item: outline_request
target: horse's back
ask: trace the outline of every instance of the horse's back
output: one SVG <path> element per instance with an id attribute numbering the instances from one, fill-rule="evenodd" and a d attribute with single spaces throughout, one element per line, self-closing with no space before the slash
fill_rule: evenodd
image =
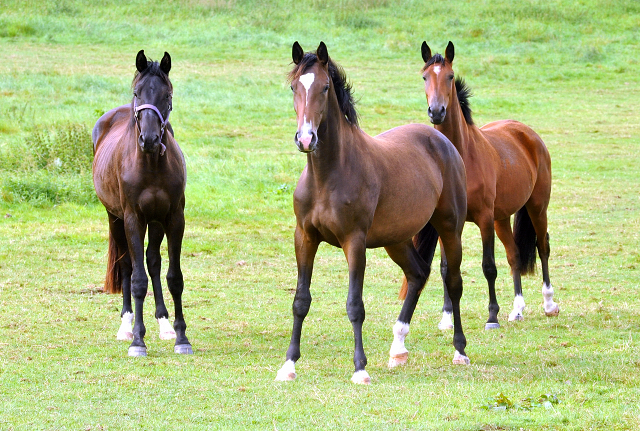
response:
<path id="1" fill-rule="evenodd" d="M 497 153 L 499 169 L 497 173 L 495 211 L 495 218 L 506 217 L 514 213 L 528 201 L 535 188 L 543 188 L 546 195 L 550 194 L 551 180 L 551 161 L 548 149 L 538 134 L 527 125 L 513 120 L 502 120 L 489 123 L 480 129 L 483 134 Z"/>
<path id="2" fill-rule="evenodd" d="M 500 155 L 502 159 L 506 159 L 508 155 L 513 153 L 513 148 L 519 148 L 529 156 L 529 160 L 537 167 L 542 163 L 550 164 L 550 157 L 546 146 L 538 134 L 530 127 L 520 122 L 513 120 L 502 120 L 489 123 L 480 128 L 481 131 L 487 139 Z"/>
<path id="3" fill-rule="evenodd" d="M 378 161 L 377 170 L 380 175 L 384 175 L 380 197 L 371 236 L 387 227 L 390 219 L 403 220 L 398 225 L 411 231 L 409 237 L 418 232 L 431 218 L 435 211 L 450 207 L 445 212 L 456 217 L 461 216 L 463 221 L 466 210 L 466 184 L 464 164 L 456 149 L 444 135 L 433 128 L 423 124 L 410 124 L 389 130 L 375 137 L 376 146 L 372 150 L 376 153 Z M 387 220 L 387 223 L 376 224 L 376 220 Z"/>
<path id="4" fill-rule="evenodd" d="M 397 127 L 377 135 L 376 139 L 389 145 L 402 147 L 413 146 L 424 151 L 424 157 L 434 164 L 433 168 L 438 170 L 442 174 L 446 172 L 451 173 L 456 176 L 464 173 L 464 164 L 457 150 L 446 136 L 434 128 L 423 124 L 416 123 Z M 419 162 L 417 159 L 412 162 Z"/>

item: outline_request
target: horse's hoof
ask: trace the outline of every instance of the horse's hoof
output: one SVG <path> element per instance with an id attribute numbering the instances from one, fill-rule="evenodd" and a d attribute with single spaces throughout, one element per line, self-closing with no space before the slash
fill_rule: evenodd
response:
<path id="1" fill-rule="evenodd" d="M 296 379 L 297 375 L 295 372 L 291 372 L 285 371 L 281 370 L 279 370 L 275 379 L 277 381 L 293 381 Z"/>
<path id="2" fill-rule="evenodd" d="M 371 381 L 370 377 L 368 374 L 365 370 L 361 370 L 355 372 L 351 379 L 353 383 L 358 384 L 370 385 Z"/>
<path id="3" fill-rule="evenodd" d="M 176 335 L 175 331 L 170 331 L 172 332 L 160 332 L 159 334 L 159 338 L 162 340 L 167 340 L 176 339 Z"/>
<path id="4" fill-rule="evenodd" d="M 524 316 L 520 313 L 518 312 L 514 313 L 512 312 L 509 316 L 508 321 L 524 321 Z"/>
<path id="5" fill-rule="evenodd" d="M 133 339 L 133 334 L 132 332 L 124 331 L 119 331 L 117 334 L 117 340 L 122 341 L 132 341 Z"/>
<path id="6" fill-rule="evenodd" d="M 460 354 L 457 350 L 454 355 L 453 364 L 458 365 L 468 365 L 470 364 L 470 360 L 467 356 Z"/>
<path id="7" fill-rule="evenodd" d="M 492 322 L 487 322 L 485 325 L 485 330 L 499 329 L 501 324 Z"/>
<path id="8" fill-rule="evenodd" d="M 442 330 L 446 330 L 453 329 L 454 327 L 452 319 L 452 314 L 447 312 L 443 312 L 443 314 L 441 320 L 438 324 L 438 329 Z"/>
<path id="9" fill-rule="evenodd" d="M 146 347 L 142 346 L 130 346 L 128 349 L 128 356 L 133 357 L 146 357 L 147 355 L 147 351 Z"/>
<path id="10" fill-rule="evenodd" d="M 545 309 L 545 315 L 549 317 L 555 317 L 559 315 L 559 307 L 556 303 L 555 308 L 551 309 L 553 310 L 547 311 Z"/>
<path id="11" fill-rule="evenodd" d="M 296 379 L 297 375 L 295 371 L 295 363 L 291 360 L 287 360 L 280 370 L 278 370 L 277 375 L 275 379 L 277 381 L 292 381 Z"/>
<path id="12" fill-rule="evenodd" d="M 390 355 L 390 357 L 388 365 L 389 368 L 393 368 L 401 365 L 405 365 L 407 363 L 408 357 L 408 352 L 403 353 L 394 355 Z"/>
<path id="13" fill-rule="evenodd" d="M 190 355 L 193 354 L 192 346 L 189 344 L 182 344 L 180 345 L 175 345 L 174 350 L 175 354 L 186 354 Z"/>
<path id="14" fill-rule="evenodd" d="M 159 338 L 162 340 L 170 340 L 176 338 L 176 333 L 174 329 L 167 318 L 161 318 L 157 319 L 159 326 Z"/>

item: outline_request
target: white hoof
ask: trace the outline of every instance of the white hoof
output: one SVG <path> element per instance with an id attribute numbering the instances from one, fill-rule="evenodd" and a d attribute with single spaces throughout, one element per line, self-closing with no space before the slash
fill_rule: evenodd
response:
<path id="1" fill-rule="evenodd" d="M 287 360 L 281 369 L 277 372 L 276 381 L 292 381 L 296 379 L 297 375 L 295 371 L 295 364 L 292 360 Z"/>
<path id="2" fill-rule="evenodd" d="M 443 313 L 442 318 L 438 325 L 438 329 L 443 330 L 453 329 L 454 327 L 452 319 L 452 313 L 444 312 Z"/>
<path id="3" fill-rule="evenodd" d="M 485 326 L 485 330 L 499 329 L 500 328 L 500 324 L 498 323 L 486 323 Z"/>
<path id="4" fill-rule="evenodd" d="M 133 313 L 124 313 L 121 318 L 121 324 L 119 329 L 117 333 L 117 340 L 124 341 L 129 341 L 133 340 L 132 326 L 133 318 L 134 317 Z"/>
<path id="5" fill-rule="evenodd" d="M 523 321 L 524 319 L 522 312 L 517 310 L 513 310 L 510 314 L 508 320 L 509 321 Z"/>
<path id="6" fill-rule="evenodd" d="M 526 305 L 524 299 L 522 295 L 518 295 L 514 298 L 513 307 L 513 311 L 509 315 L 508 321 L 523 321 L 524 319 L 523 315 L 523 311 Z"/>
<path id="7" fill-rule="evenodd" d="M 372 382 L 371 381 L 370 377 L 366 371 L 367 370 L 362 370 L 355 372 L 351 379 L 352 382 L 356 384 L 363 384 L 368 385 Z"/>
<path id="8" fill-rule="evenodd" d="M 167 318 L 161 318 L 157 319 L 159 326 L 159 338 L 162 340 L 168 340 L 175 339 L 176 335 L 175 331 Z"/>
<path id="9" fill-rule="evenodd" d="M 466 356 L 461 354 L 456 350 L 453 361 L 453 364 L 458 365 L 469 365 L 470 363 L 470 359 Z"/>
<path id="10" fill-rule="evenodd" d="M 404 365 L 407 363 L 408 357 L 408 352 L 403 353 L 394 355 L 390 355 L 390 357 L 388 365 L 389 368 L 394 368 L 398 366 Z"/>
<path id="11" fill-rule="evenodd" d="M 554 317 L 559 315 L 559 307 L 557 303 L 553 303 L 553 306 L 549 307 L 549 310 L 545 305 L 545 315 L 549 317 Z"/>
<path id="12" fill-rule="evenodd" d="M 117 340 L 122 341 L 132 341 L 133 339 L 133 333 L 130 331 L 121 331 L 119 330 L 117 334 Z"/>

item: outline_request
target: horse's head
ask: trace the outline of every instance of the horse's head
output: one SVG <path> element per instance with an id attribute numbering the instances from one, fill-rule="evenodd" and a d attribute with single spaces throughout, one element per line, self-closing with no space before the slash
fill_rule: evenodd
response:
<path id="1" fill-rule="evenodd" d="M 329 67 L 329 58 L 326 46 L 323 42 L 319 44 L 316 55 L 305 55 L 303 49 L 296 40 L 292 48 L 292 58 L 296 67 L 292 73 L 291 88 L 293 92 L 294 109 L 297 115 L 297 130 L 294 140 L 299 150 L 303 152 L 314 152 L 318 143 L 318 127 L 326 118 L 329 93 L 332 83 Z"/>
<path id="2" fill-rule="evenodd" d="M 143 50 L 137 53 L 136 62 L 137 73 L 133 83 L 133 100 L 132 104 L 134 116 L 139 130 L 138 144 L 143 152 L 155 153 L 160 146 L 160 155 L 164 154 L 165 147 L 162 143 L 162 138 L 168 123 L 168 118 L 172 108 L 172 85 L 168 76 L 171 66 L 171 58 L 166 51 L 160 63 L 147 60 Z"/>
<path id="3" fill-rule="evenodd" d="M 424 41 L 421 48 L 423 58 L 425 65 L 422 70 L 423 78 L 425 82 L 425 91 L 429 106 L 428 113 L 431 122 L 437 125 L 442 123 L 446 116 L 446 112 L 451 94 L 455 87 L 454 78 L 454 72 L 452 68 L 452 64 L 454 57 L 454 46 L 451 41 L 447 45 L 444 58 L 439 54 L 432 55 L 429 46 Z"/>

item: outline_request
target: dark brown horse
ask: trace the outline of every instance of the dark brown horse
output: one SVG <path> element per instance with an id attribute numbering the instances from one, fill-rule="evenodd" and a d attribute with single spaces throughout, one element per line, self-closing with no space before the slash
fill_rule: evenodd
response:
<path id="1" fill-rule="evenodd" d="M 136 58 L 137 72 L 132 85 L 133 97 L 131 104 L 116 108 L 106 113 L 97 121 L 92 134 L 94 146 L 93 177 L 96 194 L 107 210 L 109 221 L 109 248 L 105 291 L 112 293 L 123 292 L 122 322 L 117 337 L 122 340 L 133 340 L 128 351 L 129 356 L 147 356 L 144 338 L 146 331 L 143 321 L 143 304 L 149 285 L 144 266 L 144 239 L 148 228 L 149 236 L 146 258 L 156 304 L 155 316 L 160 324 L 160 339 L 176 338 L 175 353 L 192 354 L 192 348 L 185 334 L 186 326 L 182 309 L 183 276 L 180 266 L 180 257 L 184 226 L 186 171 L 184 157 L 174 138 L 168 118 L 172 108 L 172 85 L 168 76 L 171 66 L 170 56 L 166 51 L 160 64 L 148 60 L 141 49 Z M 161 266 L 160 245 L 167 234 L 169 265 L 166 280 L 175 305 L 175 321 L 172 329 L 168 319 L 168 313 L 163 300 L 160 276 Z M 131 305 L 131 295 L 135 303 L 135 322 L 132 329 L 133 311 Z"/>
<path id="2" fill-rule="evenodd" d="M 347 314 L 352 324 L 355 342 L 353 383 L 370 383 L 370 378 L 365 369 L 367 362 L 363 347 L 362 330 L 365 312 L 362 296 L 367 248 L 384 247 L 389 255 L 402 269 L 408 281 L 408 295 L 393 331 L 394 339 L 390 353 L 390 367 L 406 362 L 408 353 L 404 343 L 419 295 L 428 277 L 438 234 L 448 257 L 448 269 L 445 281 L 453 305 L 455 354 L 453 363 L 470 363 L 464 351 L 466 343 L 460 319 L 459 302 L 462 294 L 461 261 L 461 234 L 466 213 L 465 173 L 462 159 L 446 137 L 429 126 L 415 124 L 395 128 L 375 137 L 368 136 L 359 127 L 350 89 L 342 69 L 330 60 L 325 44 L 321 42 L 316 53 L 305 53 L 297 42 L 293 44 L 292 55 L 295 66 L 289 75 L 298 125 L 295 142 L 299 150 L 307 155 L 307 163 L 294 193 L 294 209 L 296 216 L 295 247 L 298 270 L 298 281 L 293 306 L 293 329 L 285 364 L 277 373 L 276 380 L 292 380 L 296 378 L 295 363 L 300 357 L 300 341 L 302 325 L 311 305 L 310 284 L 314 260 L 319 243 L 323 241 L 343 249 L 349 268 L 349 287 L 346 304 Z M 415 234 L 419 238 L 417 251 L 411 240 Z"/>
<path id="3" fill-rule="evenodd" d="M 495 292 L 495 281 L 497 274 L 494 256 L 494 230 L 504 245 L 512 272 L 515 295 L 513 310 L 508 317 L 509 321 L 522 320 L 525 303 L 522 295 L 521 275 L 534 272 L 536 265 L 535 251 L 537 246 L 542 268 L 544 309 L 547 316 L 556 316 L 559 312 L 559 307 L 553 300 L 553 289 L 549 278 L 548 261 L 550 252 L 547 228 L 547 210 L 549 203 L 551 187 L 551 164 L 549 152 L 542 140 L 531 128 L 517 121 L 507 120 L 492 122 L 480 128 L 474 125 L 469 104 L 470 92 L 461 78 L 454 79 L 452 64 L 454 57 L 454 45 L 449 41 L 444 57 L 439 54 L 432 55 L 427 43 L 422 43 L 422 57 L 425 63 L 422 71 L 427 99 L 429 104 L 428 115 L 435 128 L 450 139 L 464 160 L 467 180 L 467 220 L 476 224 L 480 229 L 483 245 L 483 257 L 482 268 L 488 284 L 489 294 L 489 316 L 485 329 L 499 328 L 498 317 L 499 308 Z M 442 330 L 451 326 L 451 303 L 445 288 L 445 304 L 443 308 L 443 318 L 439 326 Z M 443 278 L 446 273 L 446 260 L 449 256 L 445 251 L 442 266 Z M 509 217 L 515 213 L 513 233 Z"/>

